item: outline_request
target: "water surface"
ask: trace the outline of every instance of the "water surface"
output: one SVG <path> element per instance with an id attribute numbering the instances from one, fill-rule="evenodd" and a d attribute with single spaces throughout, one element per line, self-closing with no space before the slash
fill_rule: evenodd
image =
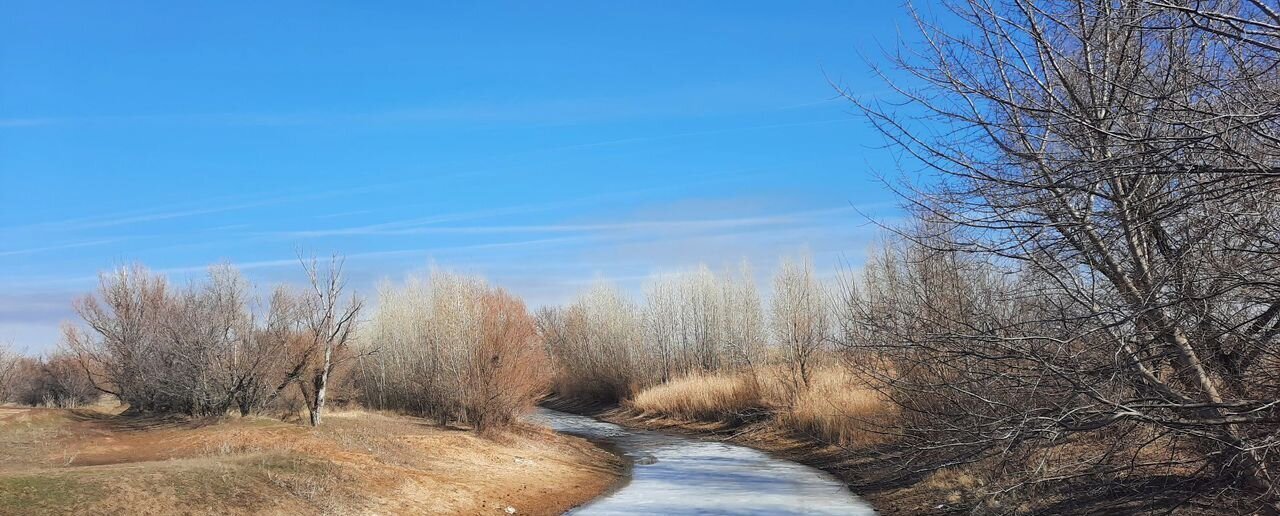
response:
<path id="1" fill-rule="evenodd" d="M 660 432 L 628 429 L 591 418 L 540 408 L 533 419 L 558 431 L 587 438 L 613 446 L 634 462 L 631 481 L 620 488 L 570 512 L 576 515 L 650 515 L 723 514 L 748 515 L 873 515 L 871 507 L 856 497 L 838 480 L 820 470 L 774 457 L 750 448 Z"/>

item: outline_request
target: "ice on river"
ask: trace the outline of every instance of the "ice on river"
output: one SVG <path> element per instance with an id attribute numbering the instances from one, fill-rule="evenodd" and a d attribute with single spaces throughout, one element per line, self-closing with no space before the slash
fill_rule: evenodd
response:
<path id="1" fill-rule="evenodd" d="M 657 432 L 627 429 L 587 417 L 541 409 L 532 418 L 558 431 L 611 443 L 635 462 L 629 484 L 570 512 L 576 515 L 724 514 L 747 515 L 871 515 L 875 512 L 833 477 L 817 469 L 773 457 L 751 448 Z"/>

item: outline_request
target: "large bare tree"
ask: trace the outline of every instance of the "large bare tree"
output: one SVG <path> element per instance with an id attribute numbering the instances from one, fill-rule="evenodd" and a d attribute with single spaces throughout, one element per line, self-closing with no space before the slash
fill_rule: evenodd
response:
<path id="1" fill-rule="evenodd" d="M 907 264 L 878 278 L 916 286 L 916 319 L 881 302 L 881 318 L 867 323 L 896 336 L 891 343 L 856 342 L 894 357 L 895 389 L 937 392 L 937 414 L 967 421 L 948 432 L 919 433 L 919 449 L 965 449 L 969 461 L 1039 445 L 1063 444 L 1082 434 L 1119 446 L 1051 472 L 1031 454 L 1022 457 L 1023 479 L 1034 482 L 1147 468 L 1219 478 L 1274 506 L 1280 414 L 1280 102 L 1280 57 L 1275 6 L 1259 1 L 964 0 L 950 3 L 946 25 L 917 17 L 919 42 L 893 56 L 897 67 L 883 74 L 902 102 L 847 95 L 921 178 L 894 184 L 922 224 L 904 233 L 915 245 Z M 917 401 L 907 408 L 930 410 Z"/>

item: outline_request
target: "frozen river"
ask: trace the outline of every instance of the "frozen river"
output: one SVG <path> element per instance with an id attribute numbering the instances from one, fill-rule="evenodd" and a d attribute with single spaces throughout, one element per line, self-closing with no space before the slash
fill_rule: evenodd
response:
<path id="1" fill-rule="evenodd" d="M 730 514 L 745 515 L 873 515 L 871 507 L 856 497 L 838 480 L 822 471 L 793 462 L 774 458 L 763 452 L 746 447 L 652 431 L 628 429 L 592 418 L 540 408 L 531 418 L 560 432 L 587 438 L 613 446 L 634 463 L 629 482 L 620 488 L 572 511 L 576 515 Z"/>

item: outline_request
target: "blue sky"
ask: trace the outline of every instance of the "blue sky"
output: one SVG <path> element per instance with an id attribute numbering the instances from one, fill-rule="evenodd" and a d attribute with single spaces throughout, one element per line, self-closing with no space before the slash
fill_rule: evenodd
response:
<path id="1" fill-rule="evenodd" d="M 372 298 L 375 284 L 436 265 L 484 275 L 537 305 L 565 301 L 591 281 L 605 279 L 634 290 L 646 275 L 706 264 L 719 269 L 747 259 L 764 278 L 780 257 L 809 253 L 821 267 L 861 258 L 873 233 L 857 210 L 892 217 L 895 207 L 873 173 L 892 171 L 892 155 L 827 82 L 833 79 L 860 96 L 884 93 L 868 66 L 908 23 L 904 8 L 892 2 L 536 2 L 509 3 L 421 2 L 239 3 L 5 2 L 0 20 L 0 340 L 34 352 L 52 348 L 60 321 L 72 319 L 71 299 L 93 289 L 98 271 L 138 261 L 183 282 L 214 262 L 231 261 L 259 285 L 300 280 L 296 251 L 346 254 L 353 287 Z"/>

